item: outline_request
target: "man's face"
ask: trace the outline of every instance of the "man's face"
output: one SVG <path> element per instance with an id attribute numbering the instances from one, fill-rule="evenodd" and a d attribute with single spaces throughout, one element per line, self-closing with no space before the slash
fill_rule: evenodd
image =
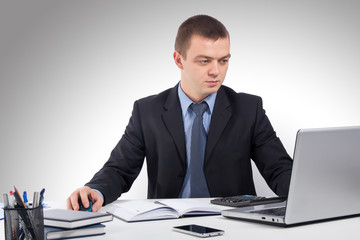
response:
<path id="1" fill-rule="evenodd" d="M 230 55 L 230 43 L 228 38 L 221 38 L 215 41 L 210 39 L 199 36 L 193 36 L 191 40 L 190 46 L 186 54 L 186 60 L 179 52 L 175 51 L 174 56 L 175 62 L 181 70 L 181 85 L 182 89 L 189 98 L 196 102 L 199 102 L 211 94 L 217 92 L 224 80 L 227 72 Z"/>

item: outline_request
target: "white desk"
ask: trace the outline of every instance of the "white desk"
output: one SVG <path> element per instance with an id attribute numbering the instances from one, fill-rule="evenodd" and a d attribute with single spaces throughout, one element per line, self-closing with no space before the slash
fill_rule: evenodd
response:
<path id="1" fill-rule="evenodd" d="M 360 239 L 360 217 L 351 218 L 293 227 L 285 228 L 224 218 L 220 215 L 215 216 L 197 217 L 189 217 L 172 220 L 165 220 L 141 222 L 127 223 L 116 218 L 112 222 L 106 223 L 106 235 L 105 239 L 114 240 L 122 239 L 141 240 L 174 240 L 178 239 L 187 240 L 195 240 L 200 238 L 173 231 L 172 227 L 177 225 L 196 224 L 221 229 L 225 231 L 225 235 L 209 238 L 216 240 L 223 240 L 227 239 L 236 240 L 273 240 L 295 240 L 318 239 L 330 240 L 349 239 Z M 4 239 L 4 222 L 2 219 L 0 230 L 0 239 Z M 65 208 L 65 202 L 57 205 L 51 205 L 54 207 L 61 208 Z M 106 211 L 107 206 L 101 209 L 101 211 Z M 208 198 L 202 201 L 209 202 Z"/>
<path id="2" fill-rule="evenodd" d="M 195 240 L 200 238 L 172 231 L 172 226 L 191 224 L 196 224 L 221 229 L 225 231 L 225 235 L 209 238 L 216 240 L 216 239 L 247 240 L 271 240 L 269 239 L 279 240 L 283 239 L 290 240 L 322 239 L 326 240 L 353 239 L 360 239 L 360 217 L 339 220 L 286 228 L 256 223 L 247 222 L 238 220 L 230 219 L 217 215 L 218 216 L 196 217 L 188 217 L 179 219 L 129 223 L 123 221 L 116 218 L 111 222 L 107 224 L 106 231 L 107 239 L 119 239 L 120 235 L 122 239 L 141 240 L 155 240 L 164 239 L 169 240 L 184 239 Z M 207 198 L 206 202 L 210 201 Z"/>

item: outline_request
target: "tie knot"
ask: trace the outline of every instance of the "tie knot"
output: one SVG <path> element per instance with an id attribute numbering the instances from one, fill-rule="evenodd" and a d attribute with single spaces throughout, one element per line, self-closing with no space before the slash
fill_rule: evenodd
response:
<path id="1" fill-rule="evenodd" d="M 195 113 L 197 117 L 198 116 L 202 117 L 202 116 L 208 107 L 207 103 L 205 102 L 200 102 L 202 103 L 197 104 L 199 103 L 194 103 L 190 105 L 190 107 L 194 113 Z"/>

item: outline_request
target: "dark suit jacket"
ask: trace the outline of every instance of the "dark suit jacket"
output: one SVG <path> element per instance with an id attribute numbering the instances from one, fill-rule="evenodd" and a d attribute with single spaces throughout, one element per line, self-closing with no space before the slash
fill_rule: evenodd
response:
<path id="1" fill-rule="evenodd" d="M 254 161 L 260 172 L 272 190 L 278 195 L 285 196 L 288 192 L 292 161 L 273 129 L 263 109 L 261 97 L 235 92 L 230 88 L 222 86 L 218 92 L 211 120 L 206 149 L 204 165 L 204 170 L 211 197 L 230 196 L 244 194 L 256 195 L 251 168 L 251 159 Z M 131 118 L 123 136 L 112 152 L 110 157 L 101 170 L 95 174 L 91 181 L 85 185 L 103 192 L 105 204 L 114 201 L 123 193 L 129 190 L 140 171 L 145 157 L 147 162 L 148 182 L 148 198 L 178 198 L 181 190 L 187 168 L 184 127 L 180 103 L 177 92 L 178 85 L 159 94 L 141 99 L 135 102 Z"/>

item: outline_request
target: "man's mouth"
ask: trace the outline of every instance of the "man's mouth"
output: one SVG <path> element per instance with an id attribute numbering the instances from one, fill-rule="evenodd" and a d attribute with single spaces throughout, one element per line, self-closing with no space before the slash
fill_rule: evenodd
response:
<path id="1" fill-rule="evenodd" d="M 206 81 L 207 84 L 211 86 L 214 86 L 218 84 L 220 82 L 217 80 L 214 80 L 210 81 Z"/>

